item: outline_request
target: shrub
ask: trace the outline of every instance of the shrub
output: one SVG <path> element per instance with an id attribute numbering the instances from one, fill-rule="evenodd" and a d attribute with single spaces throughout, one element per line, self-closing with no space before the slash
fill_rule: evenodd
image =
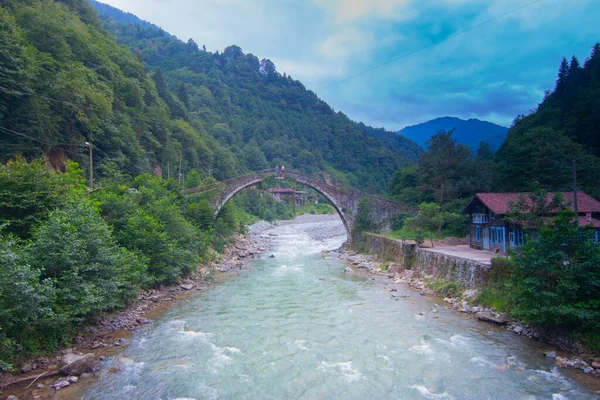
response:
<path id="1" fill-rule="evenodd" d="M 22 238 L 28 238 L 32 227 L 45 220 L 50 211 L 62 204 L 75 188 L 82 188 L 82 179 L 77 163 L 67 163 L 67 173 L 60 175 L 48 168 L 43 160 L 36 160 L 29 163 L 24 158 L 15 158 L 4 165 L 0 165 L 0 218 L 0 225 L 5 225 L 5 232 L 15 234 Z"/>
<path id="2" fill-rule="evenodd" d="M 364 231 L 373 232 L 377 231 L 378 227 L 377 227 L 375 210 L 373 201 L 371 198 L 364 196 L 359 202 L 358 209 L 356 217 L 355 228 L 359 231 Z"/>
<path id="3" fill-rule="evenodd" d="M 457 281 L 447 281 L 440 278 L 427 283 L 428 285 L 437 295 L 445 297 L 457 297 L 465 290 L 465 286 L 461 283 Z"/>
<path id="4" fill-rule="evenodd" d="M 473 300 L 473 303 L 485 307 L 492 307 L 501 312 L 510 312 L 514 306 L 515 298 L 513 287 L 510 283 L 491 282 L 482 288 Z"/>
<path id="5" fill-rule="evenodd" d="M 55 293 L 50 280 L 41 280 L 41 271 L 32 267 L 25 262 L 22 248 L 13 237 L 0 234 L 0 369 L 7 370 L 10 366 L 5 360 L 9 360 L 19 351 L 23 348 L 22 343 L 35 341 L 39 343 L 44 338 L 41 330 L 47 328 L 53 319 L 57 318 L 52 308 Z"/>
<path id="6" fill-rule="evenodd" d="M 537 240 L 529 240 L 522 249 L 522 253 L 515 256 L 515 269 L 514 280 L 517 297 L 514 314 L 527 322 L 543 327 L 559 327 L 578 332 L 600 332 L 600 246 L 591 239 L 586 229 L 579 229 L 572 224 L 573 213 L 569 211 L 562 211 L 553 223 L 539 229 L 539 234 Z"/>
<path id="7" fill-rule="evenodd" d="M 92 314 L 120 306 L 135 294 L 139 284 L 143 281 L 145 266 L 134 254 L 118 246 L 112 236 L 112 230 L 102 219 L 97 209 L 87 200 L 79 198 L 68 201 L 63 208 L 51 212 L 47 221 L 34 230 L 33 240 L 28 253 L 30 264 L 41 271 L 41 279 L 50 279 L 53 283 L 55 294 L 55 312 L 64 316 L 65 320 L 71 322 L 80 322 Z"/>

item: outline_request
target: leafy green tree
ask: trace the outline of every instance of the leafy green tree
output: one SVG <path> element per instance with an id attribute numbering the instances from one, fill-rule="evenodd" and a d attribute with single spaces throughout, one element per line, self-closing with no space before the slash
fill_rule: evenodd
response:
<path id="1" fill-rule="evenodd" d="M 465 184 L 466 179 L 469 178 L 467 166 L 471 158 L 471 153 L 467 146 L 457 143 L 456 139 L 452 137 L 454 130 L 447 132 L 441 129 L 437 134 L 431 137 L 427 142 L 427 151 L 420 156 L 419 161 L 419 169 L 422 176 L 421 180 L 432 194 L 438 204 L 443 207 L 446 201 L 458 198 L 465 192 L 469 191 Z"/>
<path id="2" fill-rule="evenodd" d="M 534 182 L 534 191 L 525 195 L 521 195 L 516 202 L 511 203 L 506 218 L 511 224 L 520 226 L 531 232 L 536 232 L 540 229 L 550 224 L 554 223 L 554 217 L 557 212 L 570 210 L 561 193 L 555 193 L 551 195 L 548 190 Z"/>
<path id="3" fill-rule="evenodd" d="M 6 370 L 9 366 L 5 360 L 9 360 L 22 350 L 25 344 L 29 342 L 29 347 L 44 340 L 43 330 L 60 324 L 60 318 L 53 309 L 55 291 L 51 281 L 41 279 L 42 271 L 31 267 L 25 260 L 23 245 L 19 245 L 16 239 L 0 232 L 0 285 L 0 369 Z"/>
<path id="4" fill-rule="evenodd" d="M 145 266 L 134 254 L 118 246 L 114 240 L 109 226 L 102 220 L 98 211 L 89 201 L 80 198 L 68 201 L 64 206 L 50 213 L 47 220 L 35 229 L 32 243 L 28 256 L 31 265 L 41 271 L 41 279 L 49 279 L 53 281 L 56 295 L 55 312 L 63 316 L 67 322 L 79 322 L 97 312 L 116 308 L 135 295 L 138 286 L 144 279 Z"/>
<path id="5" fill-rule="evenodd" d="M 377 221 L 377 217 L 373 200 L 369 197 L 365 196 L 359 201 L 355 224 L 355 229 L 359 231 L 372 232 L 376 232 L 378 228 Z"/>
<path id="6" fill-rule="evenodd" d="M 243 152 L 247 168 L 252 171 L 257 171 L 262 170 L 267 168 L 268 164 L 264 154 L 260 148 L 254 141 L 244 146 Z"/>
<path id="7" fill-rule="evenodd" d="M 72 190 L 82 190 L 84 186 L 80 170 L 75 163 L 67 164 L 67 170 L 65 174 L 60 175 L 49 169 L 41 159 L 28 163 L 25 159 L 18 157 L 0 166 L 0 214 L 0 225 L 4 225 L 5 232 L 13 233 L 23 238 L 29 238 L 31 228 L 45 220 L 51 211 L 65 201 L 69 197 Z"/>
<path id="8" fill-rule="evenodd" d="M 419 206 L 419 210 L 415 218 L 410 218 L 406 220 L 405 225 L 410 229 L 412 229 L 418 232 L 424 232 L 429 233 L 431 245 L 434 248 L 433 235 L 437 232 L 437 236 L 441 235 L 441 230 L 444 223 L 444 215 L 441 211 L 439 205 L 435 203 L 421 203 Z"/>
<path id="9" fill-rule="evenodd" d="M 593 230 L 579 229 L 573 224 L 574 213 L 563 209 L 553 223 L 539 228 L 537 240 L 531 240 L 526 242 L 520 254 L 515 255 L 515 267 L 513 280 L 516 288 L 516 305 L 513 311 L 515 315 L 534 325 L 547 328 L 565 328 L 593 341 L 592 345 L 600 346 L 600 277 L 600 246 L 592 240 Z"/>
<path id="10" fill-rule="evenodd" d="M 429 200 L 431 196 L 427 196 L 423 191 L 419 178 L 419 168 L 413 164 L 407 164 L 407 165 L 397 170 L 390 182 L 389 190 L 389 194 L 398 200 L 413 204 L 417 204 L 425 200 Z"/>

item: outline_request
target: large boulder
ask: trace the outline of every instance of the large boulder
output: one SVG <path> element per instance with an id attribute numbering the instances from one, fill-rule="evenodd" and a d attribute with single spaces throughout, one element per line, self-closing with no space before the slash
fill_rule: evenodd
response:
<path id="1" fill-rule="evenodd" d="M 70 353 L 63 356 L 60 363 L 60 372 L 64 375 L 79 375 L 85 372 L 89 365 L 95 361 L 95 355 L 91 353 L 85 354 L 74 354 Z"/>

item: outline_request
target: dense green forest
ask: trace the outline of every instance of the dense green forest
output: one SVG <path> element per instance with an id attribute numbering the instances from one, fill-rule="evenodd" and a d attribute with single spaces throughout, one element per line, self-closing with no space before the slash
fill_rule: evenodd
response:
<path id="1" fill-rule="evenodd" d="M 161 72 L 148 73 L 147 68 L 126 46 L 117 44 L 105 30 L 93 7 L 85 0 L 9 0 L 0 2 L 0 254 L 0 370 L 10 369 L 9 361 L 28 354 L 37 354 L 69 342 L 79 325 L 102 312 L 118 308 L 135 298 L 140 289 L 177 282 L 223 251 L 234 236 L 258 218 L 269 220 L 295 217 L 294 208 L 251 190 L 236 196 L 215 219 L 207 197 L 184 197 L 180 191 L 264 166 L 251 164 L 252 157 L 240 158 L 206 131 L 200 117 L 191 115 L 184 102 L 170 92 Z M 96 192 L 86 187 L 89 168 L 88 142 L 92 142 Z M 179 183 L 177 171 L 181 159 L 183 178 Z M 253 144 L 246 146 L 246 155 L 253 155 Z"/>
<path id="2" fill-rule="evenodd" d="M 408 161 L 415 161 L 421 149 L 405 137 L 380 129 L 375 129 L 352 121 L 341 112 L 337 112 L 292 77 L 277 72 L 274 64 L 268 59 L 260 59 L 251 54 L 245 54 L 238 46 L 230 46 L 221 53 L 204 51 L 192 40 L 184 42 L 156 27 L 133 24 L 130 17 L 119 10 L 103 5 L 97 5 L 105 28 L 116 37 L 117 41 L 126 45 L 153 70 L 162 75 L 169 88 L 176 96 L 166 98 L 171 115 L 185 114 L 202 122 L 204 129 L 224 146 L 230 149 L 247 169 L 255 170 L 279 164 L 313 173 L 325 171 L 348 184 L 373 192 L 386 191 L 387 183 L 396 170 Z"/>

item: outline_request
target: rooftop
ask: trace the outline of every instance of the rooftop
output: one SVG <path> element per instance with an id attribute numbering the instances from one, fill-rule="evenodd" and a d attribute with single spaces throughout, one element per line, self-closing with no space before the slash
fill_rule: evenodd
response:
<path id="1" fill-rule="evenodd" d="M 463 211 L 466 214 L 476 202 L 477 199 L 496 214 L 503 215 L 509 212 L 510 204 L 518 201 L 523 197 L 527 199 L 530 193 L 477 193 L 475 197 Z M 583 213 L 600 212 L 600 202 L 594 199 L 582 191 L 577 191 L 578 212 Z M 574 201 L 574 192 L 560 192 L 572 209 Z M 553 198 L 555 193 L 549 193 L 547 199 L 548 204 Z"/>

